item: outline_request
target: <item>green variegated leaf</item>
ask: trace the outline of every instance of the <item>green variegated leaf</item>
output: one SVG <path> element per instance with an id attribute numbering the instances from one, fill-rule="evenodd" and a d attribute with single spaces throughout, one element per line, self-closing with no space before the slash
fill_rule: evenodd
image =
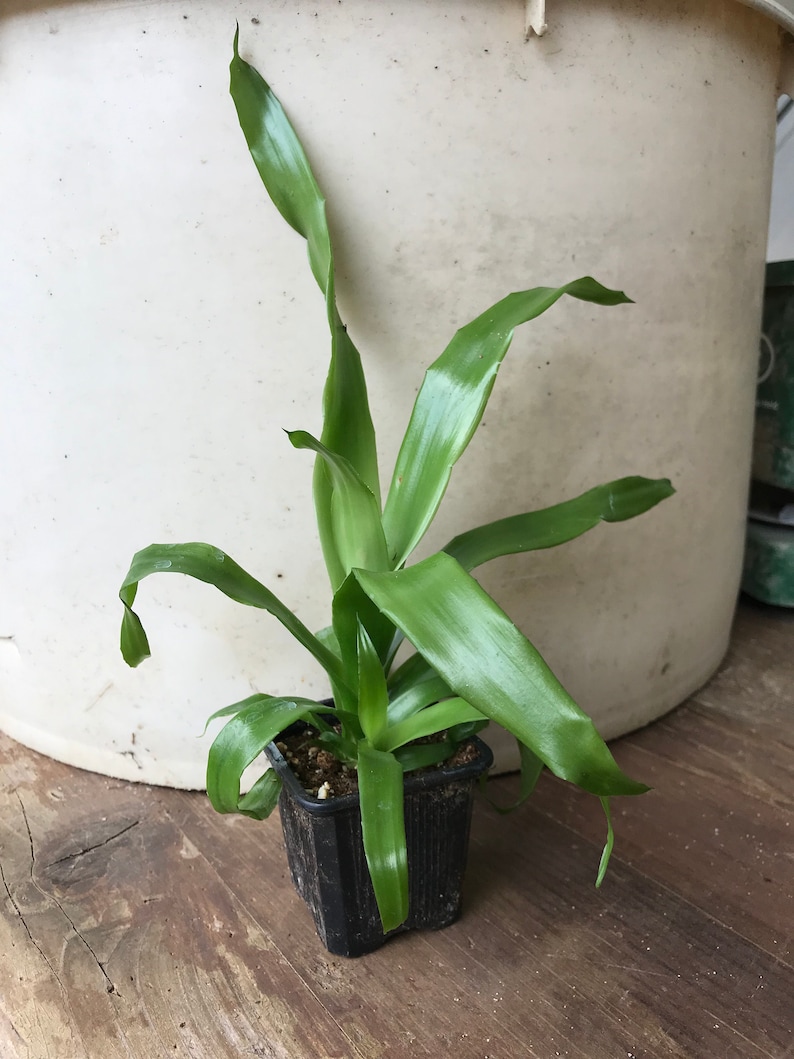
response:
<path id="1" fill-rule="evenodd" d="M 540 510 L 498 520 L 461 534 L 448 543 L 443 550 L 454 557 L 467 571 L 497 557 L 553 547 L 574 539 L 603 522 L 619 522 L 638 516 L 673 494 L 675 490 L 667 479 L 652 480 L 640 477 L 627 477 L 592 489 L 574 499 Z"/>
<path id="2" fill-rule="evenodd" d="M 590 277 L 585 277 L 558 288 L 538 288 L 509 295 L 457 332 L 444 352 L 430 367 L 418 395 L 399 454 L 384 510 L 383 523 L 393 565 L 398 568 L 411 553 L 432 521 L 446 489 L 453 466 L 466 448 L 480 421 L 501 363 L 510 345 L 515 327 L 540 315 L 565 294 L 602 305 L 614 305 L 631 301 L 621 292 L 609 290 Z"/>

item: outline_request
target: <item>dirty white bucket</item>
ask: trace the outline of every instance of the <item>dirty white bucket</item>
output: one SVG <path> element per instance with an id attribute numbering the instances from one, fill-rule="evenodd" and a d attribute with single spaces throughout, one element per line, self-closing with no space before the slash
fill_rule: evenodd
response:
<path id="1" fill-rule="evenodd" d="M 249 159 L 226 89 L 234 19 L 240 19 L 242 52 L 267 75 L 300 130 L 331 204 L 342 310 L 364 356 L 385 472 L 390 468 L 422 370 L 459 326 L 508 291 L 589 274 L 629 292 L 637 305 L 606 309 L 566 301 L 517 334 L 481 432 L 455 474 L 432 543 L 437 546 L 461 529 L 504 514 L 552 503 L 621 475 L 671 476 L 679 494 L 636 522 L 601 529 L 561 549 L 492 564 L 482 578 L 532 638 L 607 737 L 640 725 L 675 705 L 709 676 L 725 651 L 740 574 L 781 34 L 782 5 L 715 0 L 562 0 L 526 7 L 515 0 L 249 5 L 218 0 L 98 2 L 48 6 L 17 2 L 0 15 L 0 186 L 6 266 L 0 296 L 5 335 L 0 426 L 4 468 L 0 524 L 0 727 L 26 744 L 68 762 L 122 777 L 190 787 L 202 785 L 207 742 L 196 739 L 207 713 L 252 691 L 324 693 L 323 679 L 275 621 L 179 577 L 149 578 L 138 598 L 155 656 L 137 671 L 126 669 L 117 650 L 118 588 L 133 551 L 153 541 L 207 540 L 222 547 L 318 628 L 328 621 L 328 596 L 312 521 L 309 456 L 290 448 L 281 428 L 319 429 L 320 394 L 328 357 L 323 305 L 306 268 L 304 247 L 271 208 Z M 547 33 L 524 39 L 525 15 Z"/>

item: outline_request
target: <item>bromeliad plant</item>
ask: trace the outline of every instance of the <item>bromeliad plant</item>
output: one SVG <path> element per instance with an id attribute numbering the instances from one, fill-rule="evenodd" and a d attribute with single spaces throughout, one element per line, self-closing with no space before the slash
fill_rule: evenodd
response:
<path id="1" fill-rule="evenodd" d="M 298 137 L 268 84 L 239 54 L 235 35 L 230 89 L 250 152 L 270 197 L 285 220 L 307 241 L 310 268 L 324 295 L 331 336 L 331 360 L 324 392 L 321 439 L 301 430 L 287 432 L 292 446 L 315 453 L 313 490 L 320 541 L 332 588 L 332 624 L 314 635 L 281 600 L 216 547 L 204 543 L 154 544 L 136 554 L 119 594 L 125 607 L 120 641 L 124 659 L 134 667 L 150 654 L 146 634 L 132 607 L 140 580 L 155 572 L 183 573 L 208 583 L 240 603 L 266 610 L 279 620 L 326 670 L 334 705 L 296 696 L 257 693 L 212 715 L 229 718 L 208 751 L 207 790 L 215 809 L 261 819 L 273 812 L 281 785 L 274 771 L 267 769 L 247 793 L 240 794 L 240 775 L 271 741 L 297 720 L 308 722 L 318 732 L 317 742 L 357 771 L 364 846 L 384 931 L 397 927 L 408 916 L 408 880 L 403 812 L 403 773 L 447 759 L 456 746 L 493 719 L 517 739 L 522 760 L 522 796 L 529 794 L 543 767 L 600 797 L 607 815 L 608 835 L 597 882 L 603 877 L 612 844 L 608 797 L 641 793 L 648 788 L 624 776 L 588 716 L 575 704 L 532 645 L 470 574 L 473 569 L 493 558 L 563 544 L 604 521 L 617 522 L 642 514 L 674 491 L 668 481 L 625 477 L 548 509 L 509 517 L 462 533 L 438 553 L 411 566 L 405 565 L 435 516 L 455 464 L 475 432 L 516 327 L 540 315 L 564 295 L 605 306 L 631 300 L 586 276 L 558 288 L 542 287 L 510 294 L 462 328 L 426 373 L 407 428 L 383 507 L 378 478 L 375 435 L 359 353 L 340 317 L 335 300 L 333 258 L 323 197 Z M 395 667 L 395 653 L 405 638 L 416 651 Z M 442 732 L 439 742 L 416 741 Z"/>

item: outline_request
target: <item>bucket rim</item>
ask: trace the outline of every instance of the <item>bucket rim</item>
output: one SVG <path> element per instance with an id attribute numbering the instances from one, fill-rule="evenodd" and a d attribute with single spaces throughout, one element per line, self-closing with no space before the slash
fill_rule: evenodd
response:
<path id="1" fill-rule="evenodd" d="M 756 9 L 774 20 L 790 33 L 794 34 L 794 0 L 740 0 L 741 3 Z"/>

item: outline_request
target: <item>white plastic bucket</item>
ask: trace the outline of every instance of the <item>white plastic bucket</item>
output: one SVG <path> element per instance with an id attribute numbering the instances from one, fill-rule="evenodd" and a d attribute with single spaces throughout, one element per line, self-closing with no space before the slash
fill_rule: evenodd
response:
<path id="1" fill-rule="evenodd" d="M 0 177 L 8 263 L 0 295 L 5 330 L 0 435 L 5 468 L 0 525 L 0 728 L 61 760 L 121 777 L 189 787 L 202 785 L 207 742 L 195 739 L 208 713 L 255 690 L 323 694 L 323 678 L 275 621 L 182 578 L 149 578 L 138 595 L 154 658 L 132 672 L 117 653 L 118 587 L 134 550 L 153 541 L 207 540 L 223 548 L 318 628 L 328 622 L 328 595 L 312 520 L 309 455 L 291 450 L 281 428 L 317 430 L 328 346 L 321 299 L 308 273 L 302 243 L 278 218 L 256 177 L 226 91 L 234 19 L 241 20 L 241 49 L 269 78 L 300 131 L 331 204 L 343 312 L 364 356 L 385 471 L 389 470 L 423 369 L 459 326 L 508 291 L 590 274 L 628 291 L 637 305 L 606 310 L 568 301 L 517 334 L 480 434 L 457 470 L 430 545 L 492 517 L 562 500 L 605 480 L 633 473 L 673 478 L 678 495 L 636 522 L 603 528 L 561 549 L 493 564 L 482 576 L 608 737 L 647 722 L 679 702 L 711 674 L 726 649 L 741 567 L 781 32 L 762 12 L 729 0 L 557 0 L 547 8 L 548 33 L 524 39 L 524 6 L 515 0 L 261 5 L 195 0 L 188 4 L 101 1 L 52 7 L 11 3 L 0 21 L 0 121 L 5 161 Z"/>

